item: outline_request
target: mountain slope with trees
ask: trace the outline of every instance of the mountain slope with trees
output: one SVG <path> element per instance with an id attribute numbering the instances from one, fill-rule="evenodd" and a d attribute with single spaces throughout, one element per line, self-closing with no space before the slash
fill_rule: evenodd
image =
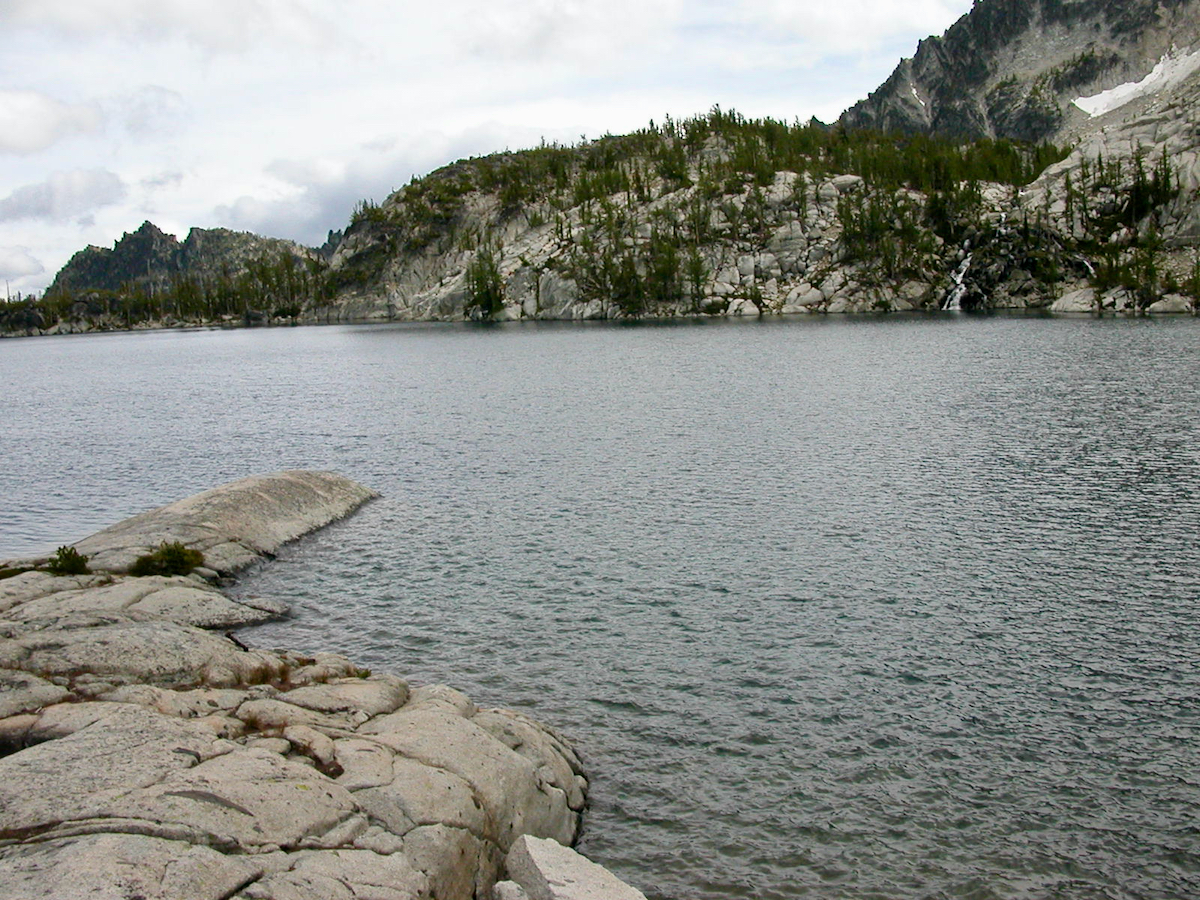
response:
<path id="1" fill-rule="evenodd" d="M 1107 0 L 983 0 L 942 38 L 931 38 L 883 87 L 833 125 L 748 119 L 723 109 L 573 146 L 551 145 L 456 162 L 400 188 L 381 203 L 361 202 L 346 229 L 319 252 L 232 232 L 195 230 L 181 245 L 148 224 L 107 251 L 90 248 L 75 256 L 42 301 L 0 309 L 0 329 L 21 333 L 127 326 L 137 321 L 220 322 L 579 318 L 1037 307 L 1073 311 L 1193 311 L 1200 286 L 1200 42 L 1179 43 L 1194 31 L 1197 0 L 1150 3 Z M 979 105 L 999 85 L 1014 97 L 1032 96 L 1034 82 L 1062 115 L 1033 128 L 1026 103 Z M 903 105 L 905 77 L 931 67 L 936 59 L 946 80 L 935 92 L 922 80 Z M 906 120 L 899 113 L 916 107 L 928 121 Z M 1061 136 L 1062 144 L 1015 138 Z"/>

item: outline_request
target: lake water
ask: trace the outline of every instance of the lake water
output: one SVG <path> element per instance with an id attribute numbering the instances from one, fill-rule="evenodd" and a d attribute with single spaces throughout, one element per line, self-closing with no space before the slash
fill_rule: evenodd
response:
<path id="1" fill-rule="evenodd" d="M 243 578 L 238 590 L 292 601 L 295 617 L 241 635 L 256 645 L 341 650 L 365 666 L 458 686 L 482 704 L 520 707 L 570 735 L 594 779 L 582 849 L 655 898 L 1182 898 L 1200 896 L 1200 320 L 983 318 L 946 316 L 640 325 L 388 326 L 91 336 L 1 341 L 0 557 L 49 549 L 131 514 L 247 474 L 293 467 L 333 468 L 381 491 L 382 498 Z"/>

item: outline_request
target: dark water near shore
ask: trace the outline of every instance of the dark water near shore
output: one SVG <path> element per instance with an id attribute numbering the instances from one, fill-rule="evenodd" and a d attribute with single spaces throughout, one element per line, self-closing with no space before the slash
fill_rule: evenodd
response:
<path id="1" fill-rule="evenodd" d="M 378 489 L 384 497 L 243 579 L 240 590 L 293 601 L 295 618 L 243 633 L 250 643 L 343 651 L 365 666 L 457 685 L 483 704 L 522 707 L 574 737 L 595 780 L 583 849 L 653 896 L 677 898 L 1183 898 L 1200 896 L 1200 326 L 1196 320 L 985 319 L 946 317 L 618 326 L 386 327 L 126 335 L 1 341 L 0 557 L 53 547 L 130 514 L 242 475 L 288 467 L 334 468 Z"/>

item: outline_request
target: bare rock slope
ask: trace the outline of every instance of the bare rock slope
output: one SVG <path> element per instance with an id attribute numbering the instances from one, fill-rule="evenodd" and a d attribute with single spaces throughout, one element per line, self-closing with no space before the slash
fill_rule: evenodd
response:
<path id="1" fill-rule="evenodd" d="M 1200 5 L 1194 0 L 989 0 L 979 3 L 942 35 L 923 40 L 912 58 L 902 60 L 888 80 L 870 96 L 842 114 L 845 127 L 932 134 L 955 138 L 997 137 L 1028 141 L 1063 140 L 1088 129 L 1088 113 L 1073 102 L 1146 76 L 1165 55 L 1192 46 L 1200 37 Z"/>
<path id="2" fill-rule="evenodd" d="M 199 576 L 136 578 L 121 574 L 138 552 L 167 539 L 205 548 L 225 572 L 355 508 L 372 492 L 332 473 L 291 472 L 240 481 L 129 520 L 77 544 L 105 568 L 83 576 L 56 576 L 34 570 L 0 582 L 0 857 L 0 899 L 141 898 L 145 900 L 350 900 L 370 898 L 468 898 L 488 896 L 515 839 L 528 834 L 570 844 L 576 836 L 587 785 L 575 753 L 559 735 L 514 711 L 479 709 L 464 695 L 440 685 L 412 689 L 398 676 L 367 673 L 338 655 L 252 650 L 197 625 L 225 625 L 278 609 L 245 612 Z"/>

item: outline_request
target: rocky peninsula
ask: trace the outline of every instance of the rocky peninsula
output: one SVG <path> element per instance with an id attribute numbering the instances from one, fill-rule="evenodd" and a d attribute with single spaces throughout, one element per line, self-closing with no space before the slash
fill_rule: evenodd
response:
<path id="1" fill-rule="evenodd" d="M 227 629 L 281 615 L 278 604 L 231 600 L 217 581 L 275 552 L 282 544 L 347 515 L 374 496 L 372 491 L 332 472 L 293 471 L 243 479 L 126 520 L 79 542 L 56 559 L 0 563 L 0 898 L 152 900 L 358 900 L 520 898 L 642 897 L 640 893 L 568 848 L 578 834 L 588 786 L 577 754 L 562 736 L 516 711 L 481 708 L 447 686 L 411 687 L 398 675 L 369 673 L 342 656 L 247 648 Z M 203 559 L 189 574 L 142 574 L 145 559 L 173 546 Z M 87 557 L 87 572 L 64 575 L 62 560 Z"/>

